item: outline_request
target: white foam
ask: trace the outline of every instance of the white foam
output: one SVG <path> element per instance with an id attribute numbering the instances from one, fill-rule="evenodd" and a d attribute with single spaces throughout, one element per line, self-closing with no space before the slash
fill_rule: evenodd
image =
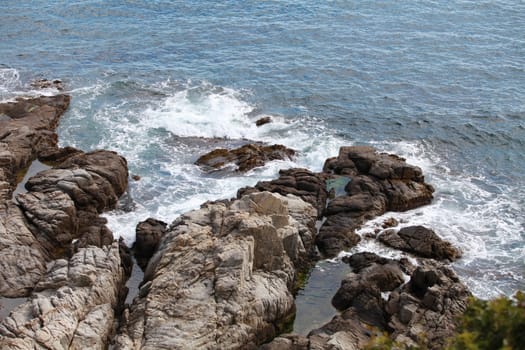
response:
<path id="1" fill-rule="evenodd" d="M 193 137 L 248 139 L 253 139 L 257 133 L 257 127 L 245 116 L 254 109 L 247 103 L 238 98 L 238 94 L 235 90 L 224 88 L 215 88 L 211 86 L 198 86 L 174 93 L 159 106 L 145 110 L 142 122 L 149 126 L 162 127 L 178 136 Z"/>
<path id="2" fill-rule="evenodd" d="M 518 219 L 521 208 L 519 204 L 520 196 L 516 188 L 506 185 L 492 183 L 481 175 L 463 174 L 460 169 L 450 169 L 434 150 L 423 142 L 401 142 L 399 143 L 375 143 L 376 147 L 389 152 L 395 153 L 407 158 L 407 162 L 421 167 L 428 182 L 436 187 L 435 198 L 430 205 L 402 213 L 388 213 L 365 224 L 359 233 L 371 231 L 379 227 L 386 218 L 393 217 L 400 221 L 399 228 L 414 225 L 423 225 L 433 229 L 439 235 L 463 251 L 463 257 L 453 264 L 460 276 L 478 297 L 493 297 L 499 294 L 511 294 L 513 286 L 518 285 L 521 277 L 513 273 L 513 267 L 524 266 L 523 259 L 525 252 L 523 245 L 522 224 Z M 508 279 L 507 287 L 504 282 L 499 283 L 501 288 L 495 287 L 495 279 L 501 281 L 501 273 Z M 496 274 L 499 278 L 489 278 Z M 514 250 L 508 247 L 515 245 Z"/>
<path id="3" fill-rule="evenodd" d="M 3 93 L 11 91 L 19 87 L 20 85 L 20 77 L 19 73 L 16 69 L 12 68 L 0 68 L 0 93 Z"/>

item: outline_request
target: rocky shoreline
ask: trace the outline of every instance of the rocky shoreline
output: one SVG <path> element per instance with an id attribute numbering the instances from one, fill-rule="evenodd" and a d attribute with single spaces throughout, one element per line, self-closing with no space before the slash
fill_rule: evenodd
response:
<path id="1" fill-rule="evenodd" d="M 16 300 L 7 316 L 0 320 L 0 348 L 5 349 L 244 349 L 362 349 L 376 335 L 385 333 L 397 341 L 409 345 L 422 341 L 429 349 L 440 349 L 454 332 L 457 316 L 463 314 L 470 293 L 446 263 L 461 257 L 461 252 L 426 227 L 390 228 L 369 238 L 405 252 L 412 257 L 394 260 L 367 253 L 356 254 L 344 259 L 352 268 L 331 302 L 340 312 L 328 323 L 305 336 L 289 333 L 295 314 L 294 295 L 301 286 L 302 278 L 320 259 L 332 257 L 358 244 L 362 238 L 355 232 L 365 222 L 388 211 L 404 211 L 430 203 L 434 189 L 425 182 L 421 169 L 394 155 L 381 153 L 367 146 L 342 147 L 337 157 L 326 160 L 323 171 L 316 174 L 306 169 L 282 169 L 279 178 L 239 190 L 236 198 L 204 203 L 201 208 L 184 214 L 169 224 L 151 218 L 139 224 L 133 252 L 145 276 L 131 305 L 125 303 L 132 262 L 130 250 L 114 238 L 100 214 L 118 207 L 118 200 L 126 192 L 129 176 L 126 160 L 115 152 L 100 150 L 86 153 L 72 148 L 57 148 L 56 126 L 71 101 L 67 94 L 0 103 L 0 305 Z M 243 172 L 271 160 L 290 158 L 296 153 L 279 145 L 250 144 L 234 150 L 219 149 L 200 157 L 198 163 L 206 169 L 230 169 L 224 165 L 235 162 L 234 172 Z M 35 159 L 51 166 L 26 180 L 25 191 L 12 195 L 21 177 Z"/>

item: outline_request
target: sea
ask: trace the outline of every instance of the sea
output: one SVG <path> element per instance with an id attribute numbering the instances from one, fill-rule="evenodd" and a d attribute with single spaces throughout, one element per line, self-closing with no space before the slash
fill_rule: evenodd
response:
<path id="1" fill-rule="evenodd" d="M 394 217 L 404 225 L 423 224 L 463 250 L 463 258 L 451 265 L 476 296 L 488 299 L 525 289 L 525 2 L 516 0 L 384 1 L 302 1 L 296 0 L 196 1 L 52 1 L 2 0 L 0 15 L 0 101 L 10 100 L 17 96 L 58 93 L 53 87 L 42 91 L 32 91 L 31 82 L 40 79 L 60 79 L 73 100 L 58 129 L 60 145 L 77 147 L 87 151 L 103 148 L 117 151 L 127 158 L 130 173 L 141 178 L 130 182 L 128 207 L 105 214 L 115 236 L 133 244 L 136 223 L 151 216 L 171 223 L 180 214 L 196 208 L 204 201 L 235 197 L 238 188 L 277 177 L 279 169 L 302 167 L 319 172 L 326 158 L 337 155 L 339 147 L 346 145 L 371 145 L 382 151 L 396 153 L 423 169 L 427 181 L 436 188 L 433 204 L 403 213 L 389 213 L 366 224 L 361 233 L 375 229 L 385 218 Z M 206 174 L 193 163 L 202 154 L 217 147 L 231 146 L 241 139 L 282 144 L 299 151 L 294 161 L 276 161 L 244 174 Z M 298 296 L 298 314 L 313 314 L 308 307 L 323 299 L 327 306 L 348 268 L 338 259 L 321 261 Z M 367 239 L 351 252 L 367 250 L 390 256 L 397 254 Z M 257 128 L 253 123 L 262 116 L 270 116 L 274 122 Z"/>

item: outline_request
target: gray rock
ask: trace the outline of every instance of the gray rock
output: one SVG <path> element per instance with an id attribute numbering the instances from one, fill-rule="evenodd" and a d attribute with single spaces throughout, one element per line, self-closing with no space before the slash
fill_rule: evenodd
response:
<path id="1" fill-rule="evenodd" d="M 113 328 L 113 309 L 117 306 L 118 298 L 124 283 L 124 275 L 120 260 L 118 243 L 116 242 L 110 246 L 102 248 L 94 247 L 82 248 L 68 261 L 60 259 L 49 264 L 47 273 L 27 302 L 16 307 L 9 316 L 0 322 L 0 349 L 38 349 L 42 348 L 57 349 L 106 349 L 107 339 Z"/>

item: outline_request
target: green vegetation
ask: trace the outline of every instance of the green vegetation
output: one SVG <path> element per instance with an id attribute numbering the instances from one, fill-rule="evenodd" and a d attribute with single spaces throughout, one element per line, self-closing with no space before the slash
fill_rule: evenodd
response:
<path id="1" fill-rule="evenodd" d="M 513 299 L 502 297 L 489 301 L 485 301 L 472 298 L 470 304 L 461 320 L 459 328 L 459 332 L 449 348 L 451 350 L 508 350 L 525 349 L 525 294 L 518 292 Z"/>
<path id="2" fill-rule="evenodd" d="M 458 333 L 446 349 L 451 350 L 525 350 L 525 294 L 519 291 L 513 298 L 501 297 L 488 301 L 472 298 L 466 311 L 459 322 Z M 427 348 L 423 345 L 408 347 L 393 341 L 385 334 L 373 338 L 366 350 L 422 350 Z"/>

